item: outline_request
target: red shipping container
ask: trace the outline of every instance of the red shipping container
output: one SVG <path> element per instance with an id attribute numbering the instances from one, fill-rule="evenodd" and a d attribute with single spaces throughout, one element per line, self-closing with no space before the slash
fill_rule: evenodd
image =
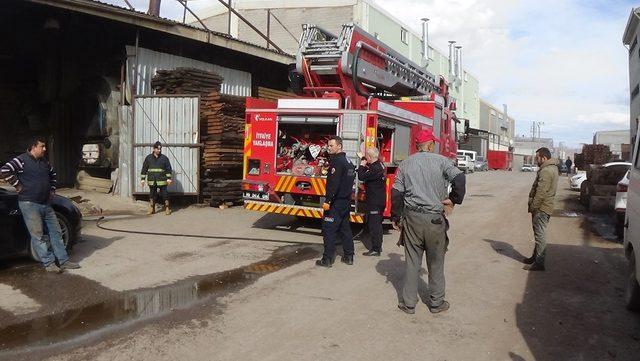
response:
<path id="1" fill-rule="evenodd" d="M 489 150 L 487 154 L 488 168 L 494 170 L 512 170 L 513 156 L 512 152 L 505 151 L 501 151 Z"/>

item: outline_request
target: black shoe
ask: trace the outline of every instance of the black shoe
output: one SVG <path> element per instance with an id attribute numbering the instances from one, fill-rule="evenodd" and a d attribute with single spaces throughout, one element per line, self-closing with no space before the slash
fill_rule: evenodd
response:
<path id="1" fill-rule="evenodd" d="M 535 246 L 531 257 L 525 258 L 521 261 L 525 264 L 532 264 L 534 263 L 536 258 L 537 246 Z"/>
<path id="2" fill-rule="evenodd" d="M 399 303 L 397 307 L 402 311 L 408 314 L 415 314 L 415 307 L 409 307 L 407 306 L 403 303 Z"/>
<path id="3" fill-rule="evenodd" d="M 450 308 L 450 304 L 446 301 L 443 301 L 439 306 L 435 307 L 429 307 L 429 311 L 432 313 L 438 313 L 446 311 Z"/>
<path id="4" fill-rule="evenodd" d="M 531 271 L 546 271 L 544 263 L 542 263 L 534 261 L 532 264 L 527 265 L 523 267 L 524 270 Z"/>
<path id="5" fill-rule="evenodd" d="M 353 255 L 347 256 L 346 255 L 341 257 L 341 262 L 346 264 L 349 265 L 353 265 L 354 263 L 354 257 Z"/>
<path id="6" fill-rule="evenodd" d="M 369 256 L 380 257 L 381 253 L 377 251 L 370 250 L 368 251 L 363 253 L 362 255 L 365 256 Z"/>
<path id="7" fill-rule="evenodd" d="M 324 257 L 316 261 L 316 265 L 319 266 L 327 268 L 331 268 L 332 267 L 332 263 L 330 259 Z"/>

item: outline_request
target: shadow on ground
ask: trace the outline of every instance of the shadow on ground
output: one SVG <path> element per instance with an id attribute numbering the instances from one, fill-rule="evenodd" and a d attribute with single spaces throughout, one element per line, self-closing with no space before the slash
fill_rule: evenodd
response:
<path id="1" fill-rule="evenodd" d="M 396 291 L 398 301 L 401 300 L 402 289 L 404 284 L 405 264 L 403 256 L 397 253 L 388 253 L 388 259 L 383 259 L 378 262 L 375 267 L 377 272 L 386 278 L 386 283 L 391 283 Z M 420 281 L 418 287 L 418 294 L 423 303 L 427 304 L 428 298 L 428 286 L 423 277 L 427 274 L 423 267 L 420 273 Z"/>
<path id="2" fill-rule="evenodd" d="M 640 316 L 629 312 L 625 309 L 624 296 L 627 262 L 621 249 L 601 237 L 597 227 L 578 201 L 575 193 L 569 193 L 559 199 L 557 203 L 562 209 L 555 216 L 578 218 L 582 241 L 582 245 L 548 244 L 546 262 L 547 272 L 529 272 L 523 299 L 515 308 L 517 325 L 535 360 L 640 360 Z M 497 253 L 516 260 L 520 260 L 524 257 L 506 242 L 485 239 Z M 509 353 L 511 360 L 524 360 L 520 355 Z"/>

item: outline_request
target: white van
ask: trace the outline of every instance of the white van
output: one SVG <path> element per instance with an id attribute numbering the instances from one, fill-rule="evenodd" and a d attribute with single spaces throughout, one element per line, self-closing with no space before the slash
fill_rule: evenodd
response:
<path id="1" fill-rule="evenodd" d="M 625 254 L 629 262 L 629 270 L 625 300 L 628 309 L 634 311 L 640 311 L 640 241 L 640 156 L 639 152 L 640 132 L 640 126 L 636 137 L 632 159 L 632 163 L 629 173 L 629 181 L 627 193 L 627 203 L 624 236 L 624 243 L 623 243 Z"/>
<path id="2" fill-rule="evenodd" d="M 457 153 L 458 159 L 464 159 L 464 156 L 466 156 L 465 169 L 461 169 L 467 172 L 474 172 L 475 170 L 475 163 L 477 156 L 477 152 L 473 151 L 465 150 L 458 150 Z M 463 156 L 463 158 L 460 157 Z"/>

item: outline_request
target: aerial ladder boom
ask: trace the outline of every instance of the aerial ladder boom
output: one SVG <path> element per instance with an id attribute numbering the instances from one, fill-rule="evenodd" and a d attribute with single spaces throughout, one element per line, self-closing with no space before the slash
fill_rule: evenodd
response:
<path id="1" fill-rule="evenodd" d="M 428 96 L 433 93 L 442 94 L 446 84 L 443 78 L 438 82 L 433 74 L 389 47 L 354 24 L 343 25 L 340 35 L 337 36 L 315 25 L 304 24 L 296 59 L 296 71 L 304 77 L 307 86 L 303 88 L 304 92 L 313 96 L 319 96 L 332 91 L 355 100 L 358 96 L 366 102 L 369 97 L 402 96 Z"/>

